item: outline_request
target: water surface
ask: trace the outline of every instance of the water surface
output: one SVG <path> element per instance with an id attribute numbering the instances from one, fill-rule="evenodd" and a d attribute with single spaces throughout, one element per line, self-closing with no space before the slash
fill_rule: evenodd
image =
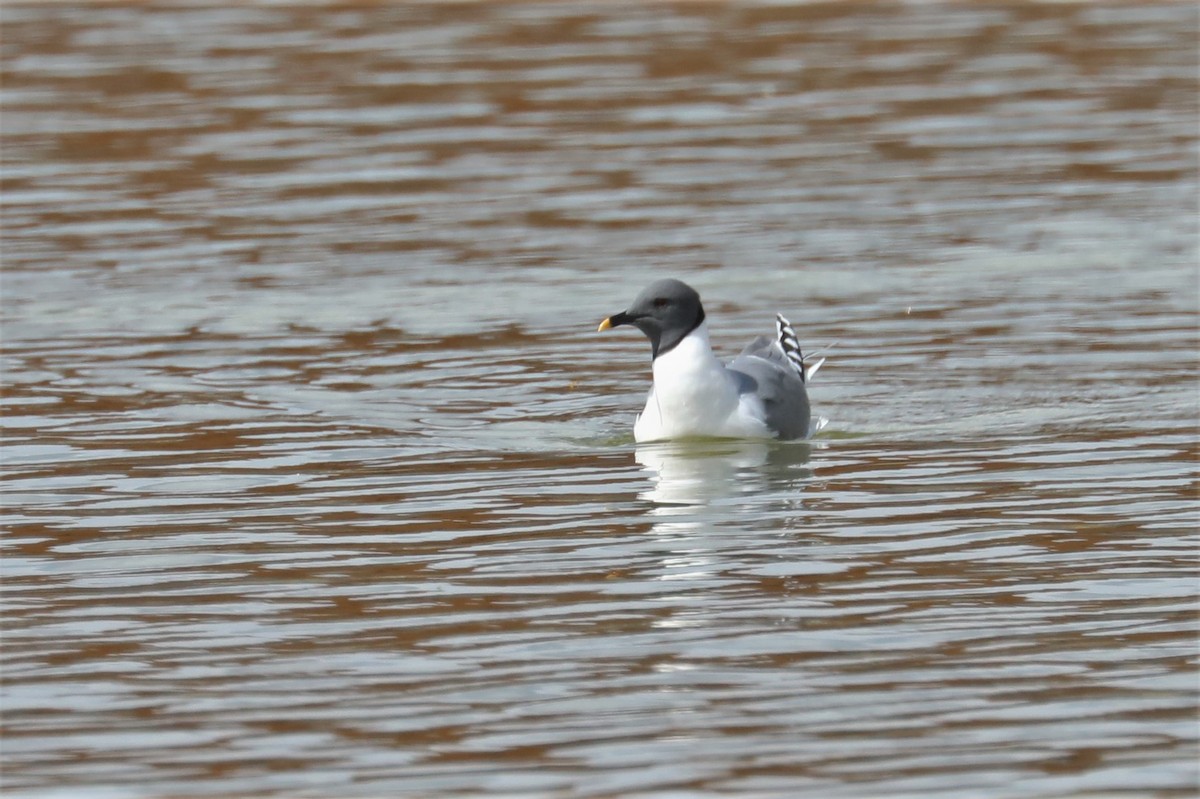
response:
<path id="1" fill-rule="evenodd" d="M 1200 786 L 1197 708 L 1197 10 L 1188 4 L 962 6 L 533 4 L 255 7 L 5 5 L 3 46 L 3 695 L 2 784 L 6 797 L 673 796 L 1191 796 Z M 810 349 L 835 344 L 810 394 L 827 427 L 813 442 L 635 446 L 630 428 L 648 385 L 649 347 L 631 331 L 592 332 L 654 276 L 684 277 L 704 295 L 715 345 L 728 356 L 787 313 Z"/>

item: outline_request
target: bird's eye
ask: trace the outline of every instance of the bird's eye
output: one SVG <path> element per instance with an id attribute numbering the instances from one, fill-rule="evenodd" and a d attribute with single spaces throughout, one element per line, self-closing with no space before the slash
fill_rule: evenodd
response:
<path id="1" fill-rule="evenodd" d="M 653 300 L 654 307 L 659 308 L 665 307 L 669 304 L 669 300 L 664 297 L 659 297 Z"/>

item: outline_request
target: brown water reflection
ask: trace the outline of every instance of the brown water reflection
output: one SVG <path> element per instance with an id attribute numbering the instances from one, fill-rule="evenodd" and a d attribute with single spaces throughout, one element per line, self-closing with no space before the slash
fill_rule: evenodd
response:
<path id="1" fill-rule="evenodd" d="M 1188 795 L 1197 791 L 1197 170 L 1197 10 L 1189 4 L 920 6 L 808 4 L 581 5 L 533 4 L 254 7 L 5 5 L 3 12 L 3 489 L 3 789 L 6 796 L 981 796 Z M 810 348 L 837 342 L 811 393 L 829 428 L 813 443 L 634 446 L 630 427 L 648 382 L 645 342 L 590 332 L 653 275 L 686 277 L 704 293 L 716 344 L 730 354 L 786 311 Z"/>

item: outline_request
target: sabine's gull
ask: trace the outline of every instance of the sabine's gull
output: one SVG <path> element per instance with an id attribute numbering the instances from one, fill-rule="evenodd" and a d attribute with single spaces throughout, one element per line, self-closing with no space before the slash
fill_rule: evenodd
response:
<path id="1" fill-rule="evenodd" d="M 702 437 L 798 439 L 811 435 L 821 425 L 812 423 L 806 384 L 824 362 L 824 358 L 806 363 L 791 325 L 782 315 L 776 315 L 776 336 L 771 339 L 761 335 L 727 365 L 718 360 L 711 350 L 705 314 L 698 292 L 680 280 L 666 279 L 654 282 L 641 292 L 627 310 L 608 317 L 599 325 L 599 332 L 623 325 L 634 325 L 649 338 L 652 349 L 653 383 L 645 407 L 633 426 L 636 442 Z"/>

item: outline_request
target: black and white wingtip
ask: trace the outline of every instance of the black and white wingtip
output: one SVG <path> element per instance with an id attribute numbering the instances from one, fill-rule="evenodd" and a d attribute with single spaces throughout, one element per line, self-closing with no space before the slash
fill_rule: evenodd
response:
<path id="1" fill-rule="evenodd" d="M 806 383 L 814 376 L 826 359 L 820 358 L 806 365 L 796 334 L 789 321 L 781 314 L 777 314 L 777 342 L 780 348 L 802 379 Z"/>

